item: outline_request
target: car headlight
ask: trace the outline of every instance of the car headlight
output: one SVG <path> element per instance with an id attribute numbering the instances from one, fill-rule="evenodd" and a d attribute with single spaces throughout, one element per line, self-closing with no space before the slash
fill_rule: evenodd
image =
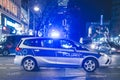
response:
<path id="1" fill-rule="evenodd" d="M 115 48 L 111 48 L 111 51 L 116 51 L 116 49 Z"/>
<path id="2" fill-rule="evenodd" d="M 92 49 L 97 49 L 99 47 L 95 44 L 91 44 L 90 47 Z"/>
<path id="3" fill-rule="evenodd" d="M 4 46 L 0 45 L 0 49 L 1 48 Z"/>
<path id="4" fill-rule="evenodd" d="M 100 52 L 100 55 L 103 56 L 107 56 L 107 54 Z"/>

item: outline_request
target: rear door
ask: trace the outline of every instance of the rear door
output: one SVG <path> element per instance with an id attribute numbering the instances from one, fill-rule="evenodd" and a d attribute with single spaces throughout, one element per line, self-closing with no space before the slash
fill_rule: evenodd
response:
<path id="1" fill-rule="evenodd" d="M 53 40 L 51 39 L 36 39 L 34 42 L 34 44 L 35 48 L 33 50 L 35 55 L 38 59 L 41 65 L 44 64 L 42 65 L 48 64 L 45 66 L 49 66 L 53 64 L 56 64 L 57 59 L 56 56 L 55 49 L 53 47 Z"/>

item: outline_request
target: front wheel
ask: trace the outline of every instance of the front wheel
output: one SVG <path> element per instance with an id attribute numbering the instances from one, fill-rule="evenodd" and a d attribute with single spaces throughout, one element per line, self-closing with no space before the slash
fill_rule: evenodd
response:
<path id="1" fill-rule="evenodd" d="M 84 70 L 88 72 L 94 72 L 98 66 L 98 64 L 96 60 L 91 58 L 90 60 L 90 58 L 85 60 L 84 59 L 83 66 Z"/>
<path id="2" fill-rule="evenodd" d="M 23 60 L 23 64 L 22 65 L 24 69 L 24 70 L 29 71 L 39 70 L 38 69 L 37 64 L 35 60 L 31 58 L 27 58 Z"/>

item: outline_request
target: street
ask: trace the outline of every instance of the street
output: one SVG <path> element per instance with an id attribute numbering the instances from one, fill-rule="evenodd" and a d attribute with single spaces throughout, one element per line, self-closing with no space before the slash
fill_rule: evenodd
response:
<path id="1" fill-rule="evenodd" d="M 75 68 L 77 69 L 73 68 L 51 68 L 41 67 L 39 71 L 29 72 L 23 70 L 22 67 L 14 65 L 13 62 L 14 56 L 10 56 L 6 57 L 0 56 L 0 80 L 114 80 L 112 79 L 117 80 L 119 80 L 120 78 L 120 62 L 119 64 L 120 55 L 111 55 L 112 59 L 112 64 L 108 67 L 110 68 L 100 68 L 95 71 L 96 72 L 91 73 L 87 73 L 81 68 Z"/>

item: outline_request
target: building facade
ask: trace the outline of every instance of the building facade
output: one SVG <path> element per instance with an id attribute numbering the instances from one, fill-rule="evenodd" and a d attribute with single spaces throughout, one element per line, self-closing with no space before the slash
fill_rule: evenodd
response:
<path id="1" fill-rule="evenodd" d="M 22 35 L 20 34 L 25 34 L 26 32 L 25 31 L 27 30 L 24 30 L 28 27 L 25 27 L 29 25 L 27 25 L 29 20 L 24 21 L 25 17 L 27 19 L 26 14 L 27 14 L 26 11 L 23 10 L 21 6 L 21 0 L 0 0 L 0 33 L 3 34 L 15 34 L 16 35 L 17 34 Z"/>

